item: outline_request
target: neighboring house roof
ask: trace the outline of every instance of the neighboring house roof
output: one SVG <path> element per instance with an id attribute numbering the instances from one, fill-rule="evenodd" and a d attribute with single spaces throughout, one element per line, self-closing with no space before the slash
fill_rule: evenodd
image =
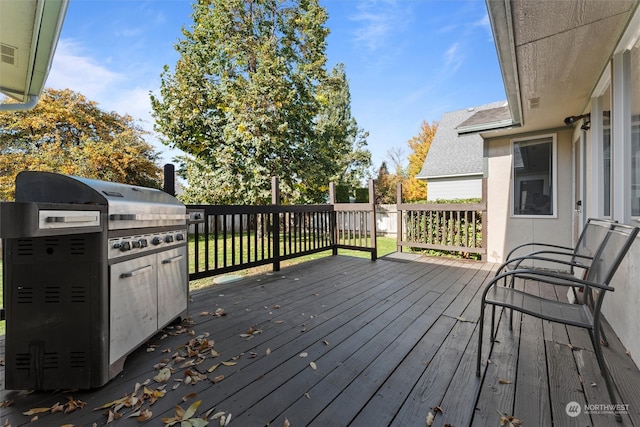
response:
<path id="1" fill-rule="evenodd" d="M 438 124 L 436 133 L 430 147 L 422 169 L 416 177 L 420 179 L 437 178 L 483 174 L 483 138 L 477 133 L 459 135 L 459 129 L 462 125 L 470 127 L 476 124 L 495 123 L 509 116 L 509 110 L 506 100 L 484 105 L 445 113 Z"/>
<path id="2" fill-rule="evenodd" d="M 15 99 L 23 104 L 3 104 L 0 109 L 19 109 L 32 108 L 36 103 L 44 86 L 53 58 L 67 8 L 68 0 L 21 0 L 17 1 L 0 1 L 0 93 Z"/>

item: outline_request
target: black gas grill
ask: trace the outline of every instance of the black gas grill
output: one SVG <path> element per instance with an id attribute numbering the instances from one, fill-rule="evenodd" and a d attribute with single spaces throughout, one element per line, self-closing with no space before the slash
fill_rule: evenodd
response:
<path id="1" fill-rule="evenodd" d="M 7 389 L 91 388 L 103 385 L 122 370 L 126 356 L 159 330 L 174 320 L 186 315 L 188 294 L 187 265 L 187 218 L 185 205 L 161 190 L 42 172 L 23 172 L 16 178 L 16 203 L 2 203 L 0 227 L 4 241 L 4 296 L 6 323 L 5 373 Z"/>

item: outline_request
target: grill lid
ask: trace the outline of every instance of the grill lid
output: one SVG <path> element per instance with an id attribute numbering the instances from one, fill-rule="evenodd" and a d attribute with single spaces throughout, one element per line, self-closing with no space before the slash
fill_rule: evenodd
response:
<path id="1" fill-rule="evenodd" d="M 186 207 L 174 197 L 160 190 L 151 188 L 103 181 L 47 172 L 25 171 L 17 175 L 16 182 L 16 202 L 57 203 L 107 206 L 109 230 L 186 224 Z"/>

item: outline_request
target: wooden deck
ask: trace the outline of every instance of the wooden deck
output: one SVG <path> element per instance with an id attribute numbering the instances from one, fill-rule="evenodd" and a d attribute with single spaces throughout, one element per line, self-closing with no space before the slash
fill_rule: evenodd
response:
<path id="1" fill-rule="evenodd" d="M 496 265 L 396 254 L 374 261 L 341 256 L 325 258 L 267 274 L 192 292 L 191 321 L 158 335 L 128 357 L 124 372 L 100 389 L 88 391 L 21 392 L 5 390 L 2 382 L 0 399 L 6 407 L 0 407 L 0 425 L 61 426 L 107 425 L 109 412 L 128 395 L 136 395 L 139 408 L 122 407 L 117 412 L 123 417 L 109 422 L 109 426 L 165 425 L 161 419 L 176 417 L 176 404 L 185 410 L 201 400 L 191 419 L 209 416 L 209 426 L 220 424 L 210 419 L 220 410 L 231 415 L 230 426 L 425 426 L 428 413 L 435 415 L 434 426 L 498 426 L 501 416 L 519 418 L 524 426 L 616 426 L 612 416 L 585 412 L 584 404 L 605 404 L 609 401 L 586 332 L 518 315 L 511 333 L 503 320 L 482 379 L 475 376 L 479 292 Z M 623 398 L 629 407 L 622 426 L 640 425 L 640 374 L 611 330 L 607 330 L 612 345 L 604 350 Z M 68 410 L 70 398 L 83 408 L 68 413 L 48 411 L 35 415 L 23 415 L 33 408 L 51 408 L 58 402 Z M 575 400 L 583 410 L 576 418 L 567 416 L 566 405 Z M 166 384 L 154 381 L 166 364 L 172 370 Z M 554 289 L 527 283 L 533 290 L 554 294 Z M 137 411 L 150 419 L 142 423 L 136 419 Z M 150 404 L 154 389 L 158 400 Z M 488 341 L 482 353 L 488 355 Z"/>

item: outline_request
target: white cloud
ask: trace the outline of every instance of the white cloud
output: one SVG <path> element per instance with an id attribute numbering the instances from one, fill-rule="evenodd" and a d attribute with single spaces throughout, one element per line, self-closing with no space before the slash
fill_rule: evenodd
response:
<path id="1" fill-rule="evenodd" d="M 403 15 L 401 9 L 397 7 L 396 1 L 392 0 L 364 0 L 359 3 L 357 7 L 358 12 L 350 16 L 350 20 L 359 24 L 353 33 L 355 34 L 354 41 L 358 44 L 363 45 L 373 52 L 387 44 L 390 34 L 403 28 L 409 18 Z"/>
<path id="2" fill-rule="evenodd" d="M 58 43 L 54 59 L 47 81 L 47 86 L 59 89 L 67 88 L 83 94 L 88 98 L 99 102 L 112 91 L 114 85 L 119 84 L 125 80 L 125 76 L 107 68 L 92 58 L 83 54 L 81 46 L 70 39 L 61 39 Z"/>
<path id="3" fill-rule="evenodd" d="M 456 72 L 460 67 L 464 61 L 464 57 L 461 51 L 460 44 L 459 42 L 456 42 L 445 52 L 443 60 L 443 71 L 448 74 L 452 74 Z"/>

